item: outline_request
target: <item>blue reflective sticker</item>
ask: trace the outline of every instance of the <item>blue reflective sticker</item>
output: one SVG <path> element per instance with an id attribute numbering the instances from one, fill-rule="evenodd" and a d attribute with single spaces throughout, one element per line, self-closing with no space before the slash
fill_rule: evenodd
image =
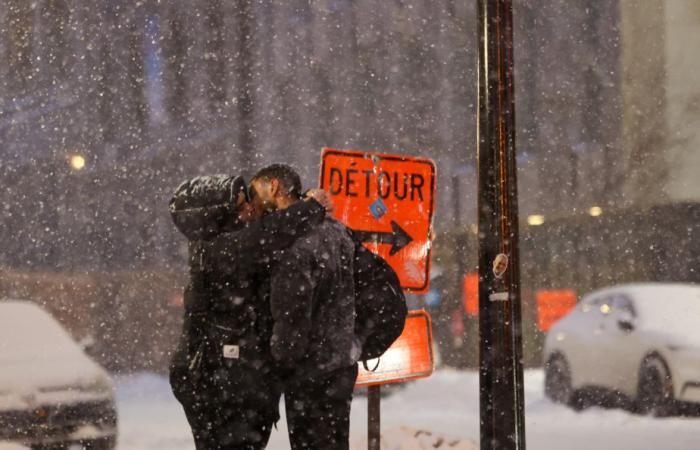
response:
<path id="1" fill-rule="evenodd" d="M 381 198 L 379 198 L 369 206 L 370 211 L 374 217 L 374 218 L 378 220 L 388 212 L 388 209 L 384 203 Z"/>

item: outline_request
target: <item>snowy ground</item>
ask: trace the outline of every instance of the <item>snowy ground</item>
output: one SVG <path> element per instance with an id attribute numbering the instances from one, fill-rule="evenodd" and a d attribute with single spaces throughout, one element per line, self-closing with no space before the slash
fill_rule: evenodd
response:
<path id="1" fill-rule="evenodd" d="M 527 371 L 525 375 L 527 448 L 538 450 L 629 450 L 683 450 L 700 449 L 700 418 L 680 418 L 658 419 L 634 415 L 624 411 L 592 408 L 580 413 L 552 403 L 544 398 L 542 390 L 542 371 Z M 479 447 L 475 444 L 479 437 L 478 377 L 475 372 L 440 370 L 430 378 L 411 383 L 382 399 L 383 450 L 421 450 L 431 448 L 449 448 L 453 450 L 471 450 Z M 120 420 L 120 434 L 118 450 L 194 450 L 186 421 L 179 405 L 172 396 L 166 378 L 150 374 L 140 374 L 117 378 L 117 397 Z M 367 402 L 365 397 L 357 396 L 353 404 L 351 428 L 353 450 L 366 449 Z M 274 431 L 268 449 L 273 450 L 289 449 L 284 418 L 280 419 L 279 430 Z M 20 447 L 0 442 L 0 450 L 16 450 Z"/>
<path id="2" fill-rule="evenodd" d="M 527 371 L 525 376 L 526 384 L 526 424 L 527 448 L 537 450 L 629 450 L 683 450 L 700 449 L 700 418 L 681 418 L 659 419 L 634 415 L 624 411 L 594 408 L 578 413 L 544 399 L 542 387 L 543 376 L 541 371 Z M 406 443 L 406 436 L 418 430 L 427 430 L 436 435 L 462 439 L 461 446 L 451 448 L 468 449 L 479 437 L 478 377 L 475 372 L 443 370 L 434 374 L 431 378 L 414 382 L 382 399 L 382 426 L 389 450 L 426 448 L 426 434 L 420 435 L 424 445 Z M 194 450 L 187 424 L 179 406 L 172 396 L 165 378 L 147 374 L 118 378 L 118 405 L 120 416 L 120 438 L 118 450 Z M 367 403 L 365 397 L 358 396 L 353 403 L 351 430 L 354 449 L 366 448 L 366 431 Z M 268 448 L 272 450 L 289 449 L 283 417 L 279 424 L 279 430 L 274 431 Z"/>

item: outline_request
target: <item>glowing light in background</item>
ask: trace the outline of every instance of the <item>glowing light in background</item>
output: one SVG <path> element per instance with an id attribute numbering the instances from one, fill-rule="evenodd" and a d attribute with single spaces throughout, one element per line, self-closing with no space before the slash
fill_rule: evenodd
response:
<path id="1" fill-rule="evenodd" d="M 597 206 L 593 206 L 588 211 L 591 216 L 595 217 L 600 216 L 603 212 L 602 208 Z"/>
<path id="2" fill-rule="evenodd" d="M 70 158 L 70 164 L 72 168 L 73 169 L 77 171 L 82 170 L 85 168 L 86 162 L 85 158 L 83 156 L 76 154 L 77 155 L 72 155 Z"/>
<path id="3" fill-rule="evenodd" d="M 536 226 L 541 225 L 544 223 L 545 219 L 544 215 L 531 215 L 527 217 L 527 222 L 529 225 Z"/>

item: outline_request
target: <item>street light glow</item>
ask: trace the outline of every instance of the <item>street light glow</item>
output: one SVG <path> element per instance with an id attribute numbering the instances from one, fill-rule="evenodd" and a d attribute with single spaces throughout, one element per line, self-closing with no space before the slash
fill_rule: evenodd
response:
<path id="1" fill-rule="evenodd" d="M 536 215 L 532 215 L 528 216 L 527 221 L 528 224 L 534 226 L 542 225 L 544 223 L 545 219 L 544 215 L 534 214 Z"/>
<path id="2" fill-rule="evenodd" d="M 75 170 L 80 170 L 84 169 L 86 162 L 84 157 L 76 154 L 77 155 L 72 155 L 70 159 L 70 163 L 71 167 Z"/>
<path id="3" fill-rule="evenodd" d="M 589 209 L 589 214 L 594 217 L 600 216 L 602 213 L 603 212 L 601 207 L 595 206 L 594 206 Z"/>

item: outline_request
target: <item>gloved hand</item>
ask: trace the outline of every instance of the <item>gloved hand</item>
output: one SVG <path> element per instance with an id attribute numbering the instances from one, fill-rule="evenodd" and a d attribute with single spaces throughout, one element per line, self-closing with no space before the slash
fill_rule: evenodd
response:
<path id="1" fill-rule="evenodd" d="M 330 214 L 334 211 L 334 206 L 330 198 L 330 196 L 326 191 L 319 189 L 309 189 L 305 194 L 305 199 L 313 199 L 323 206 L 326 211 Z"/>

